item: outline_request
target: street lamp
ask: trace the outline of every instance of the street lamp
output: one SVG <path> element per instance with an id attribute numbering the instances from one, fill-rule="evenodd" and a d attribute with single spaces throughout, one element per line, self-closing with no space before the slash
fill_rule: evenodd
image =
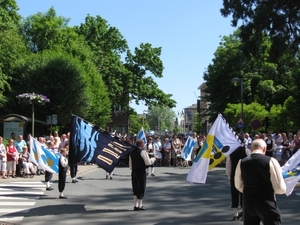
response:
<path id="1" fill-rule="evenodd" d="M 145 110 L 143 112 L 143 128 L 144 126 L 144 122 L 146 118 L 147 120 L 147 116 L 148 112 L 149 111 Z"/>
<path id="2" fill-rule="evenodd" d="M 18 97 L 20 105 L 21 104 L 25 104 L 26 105 L 31 104 L 32 106 L 32 130 L 31 134 L 33 138 L 34 136 L 34 124 L 35 118 L 34 119 L 35 112 L 34 104 L 40 105 L 44 105 L 46 103 L 50 102 L 50 101 L 47 97 L 47 96 L 41 94 L 31 93 L 23 93 L 16 96 L 17 99 Z"/>
<path id="3" fill-rule="evenodd" d="M 236 84 L 240 83 L 241 89 L 241 117 L 243 121 L 243 113 L 244 115 L 243 108 L 243 79 L 241 78 L 235 77 L 230 81 L 233 82 L 235 84 Z"/>

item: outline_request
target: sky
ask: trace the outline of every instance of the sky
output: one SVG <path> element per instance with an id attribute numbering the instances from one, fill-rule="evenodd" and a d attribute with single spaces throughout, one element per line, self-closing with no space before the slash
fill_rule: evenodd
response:
<path id="1" fill-rule="evenodd" d="M 139 47 L 141 43 L 149 43 L 154 47 L 162 47 L 161 59 L 164 66 L 163 77 L 154 79 L 161 90 L 168 94 L 173 94 L 172 98 L 177 102 L 176 108 L 171 109 L 177 114 L 185 108 L 197 103 L 197 97 L 201 95 L 198 87 L 204 82 L 203 78 L 203 74 L 214 57 L 214 53 L 217 49 L 223 36 L 227 36 L 233 33 L 236 28 L 231 26 L 231 18 L 225 18 L 221 16 L 222 0 L 113 0 L 48 0 L 44 1 L 38 0 L 17 0 L 20 15 L 24 18 L 39 12 L 45 13 L 53 6 L 58 16 L 62 16 L 70 19 L 69 26 L 79 25 L 84 22 L 87 15 L 94 16 L 98 15 L 107 21 L 108 25 L 112 27 L 116 27 L 127 41 L 130 49 L 133 53 L 135 47 Z M 142 101 L 140 105 L 130 104 L 141 115 L 147 108 Z"/>

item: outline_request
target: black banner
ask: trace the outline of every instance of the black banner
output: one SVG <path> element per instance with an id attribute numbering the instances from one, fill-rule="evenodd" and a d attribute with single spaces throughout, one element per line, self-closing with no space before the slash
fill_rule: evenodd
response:
<path id="1" fill-rule="evenodd" d="M 80 162 L 91 162 L 95 163 L 102 168 L 108 172 L 112 172 L 114 168 L 119 164 L 119 160 L 131 152 L 136 146 L 132 145 L 117 138 L 113 137 L 107 132 L 103 132 L 99 131 L 96 127 L 80 118 L 73 115 L 72 117 L 70 133 L 69 160 L 70 165 Z"/>

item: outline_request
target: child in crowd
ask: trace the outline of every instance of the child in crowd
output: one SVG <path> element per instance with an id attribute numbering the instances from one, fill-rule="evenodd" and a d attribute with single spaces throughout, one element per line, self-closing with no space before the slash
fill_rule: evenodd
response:
<path id="1" fill-rule="evenodd" d="M 63 193 L 63 192 L 65 188 L 66 179 L 66 175 L 68 167 L 67 150 L 68 149 L 62 148 L 61 147 L 60 152 L 61 154 L 59 162 L 59 177 L 58 188 L 60 193 L 59 198 L 62 199 L 67 199 L 66 195 L 65 197 Z"/>

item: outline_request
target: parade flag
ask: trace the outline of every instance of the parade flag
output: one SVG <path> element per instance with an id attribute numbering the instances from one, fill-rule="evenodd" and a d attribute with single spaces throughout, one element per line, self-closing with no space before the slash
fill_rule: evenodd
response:
<path id="1" fill-rule="evenodd" d="M 284 180 L 286 184 L 286 193 L 284 193 L 288 196 L 291 194 L 298 182 L 300 177 L 300 150 L 299 150 L 281 167 Z"/>
<path id="2" fill-rule="evenodd" d="M 206 181 L 208 171 L 210 170 L 220 163 L 229 155 L 242 144 L 237 136 L 233 131 L 226 122 L 220 113 L 211 128 L 207 136 L 203 146 L 197 155 L 189 172 L 187 177 L 187 181 L 191 183 L 205 183 Z"/>
<path id="3" fill-rule="evenodd" d="M 116 137 L 112 137 L 108 132 L 101 132 L 94 126 L 88 122 L 74 115 L 72 115 L 70 134 L 69 157 L 69 164 L 72 164 L 80 162 L 93 162 L 106 171 L 110 173 L 119 164 L 119 160 L 131 152 L 131 151 L 137 147 L 133 145 Z"/>
<path id="4" fill-rule="evenodd" d="M 143 140 L 144 144 L 146 145 L 147 144 L 147 140 L 146 135 L 143 129 L 143 127 L 142 127 L 137 136 L 137 141 L 139 139 Z"/>
<path id="5" fill-rule="evenodd" d="M 31 136 L 30 137 L 30 156 L 29 160 L 38 166 L 39 169 L 45 170 L 51 173 L 58 173 L 58 168 L 60 155 L 61 154 L 50 151 L 44 147 L 43 147 L 41 143 Z"/>
<path id="6" fill-rule="evenodd" d="M 185 110 L 185 114 L 189 117 L 190 116 L 190 112 L 186 109 Z"/>
<path id="7" fill-rule="evenodd" d="M 31 136 L 30 135 L 29 148 L 29 158 L 28 160 L 37 166 L 38 166 L 38 156 L 37 149 L 35 148 L 33 148 L 33 144 L 34 146 L 33 142 L 34 140 L 32 139 L 35 139 Z"/>
<path id="8" fill-rule="evenodd" d="M 182 110 L 181 113 L 181 118 L 184 118 L 185 112 L 184 114 L 184 110 Z"/>
<path id="9" fill-rule="evenodd" d="M 191 156 L 192 152 L 197 140 L 193 138 L 190 136 L 189 135 L 187 140 L 186 140 L 185 144 L 182 149 L 181 152 L 181 157 L 185 160 L 191 160 Z"/>

